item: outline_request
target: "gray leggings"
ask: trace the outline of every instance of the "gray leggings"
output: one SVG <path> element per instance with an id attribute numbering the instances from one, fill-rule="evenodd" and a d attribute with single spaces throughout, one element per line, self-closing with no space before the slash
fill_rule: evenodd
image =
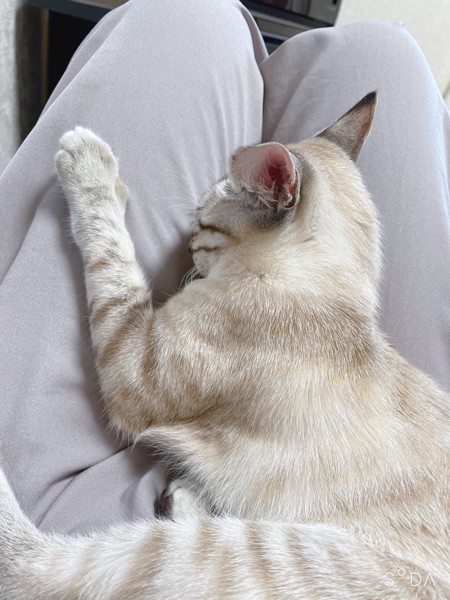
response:
<path id="1" fill-rule="evenodd" d="M 91 354 L 80 256 L 68 232 L 66 205 L 57 184 L 53 160 L 61 134 L 77 125 L 88 126 L 110 143 L 119 159 L 121 174 L 130 191 L 127 220 L 140 262 L 151 278 L 158 303 L 175 293 L 191 261 L 186 249 L 198 198 L 226 171 L 227 158 L 239 146 L 273 139 L 288 143 L 310 136 L 330 124 L 370 91 L 380 92 L 375 124 L 358 162 L 378 208 L 384 236 L 384 274 L 380 298 L 380 322 L 392 344 L 413 363 L 433 376 L 450 391 L 450 325 L 449 116 L 424 58 L 414 41 L 400 25 L 367 23 L 307 32 L 288 41 L 269 58 L 252 18 L 237 0 L 132 0 L 105 18 L 78 50 L 36 126 L 0 179 L 0 415 L 1 460 L 25 511 L 45 530 L 84 531 L 122 520 L 152 515 L 155 496 L 164 486 L 163 468 L 156 466 L 145 449 L 124 447 L 106 428 Z"/>

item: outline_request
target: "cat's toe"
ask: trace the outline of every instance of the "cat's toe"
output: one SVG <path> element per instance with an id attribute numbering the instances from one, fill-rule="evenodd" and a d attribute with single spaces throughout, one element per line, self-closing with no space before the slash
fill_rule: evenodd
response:
<path id="1" fill-rule="evenodd" d="M 65 133 L 60 140 L 61 152 L 68 154 L 80 170 L 88 168 L 98 168 L 112 176 L 116 177 L 118 169 L 117 161 L 109 145 L 94 133 L 88 129 L 81 127 L 76 127 L 75 129 Z"/>
<path id="2" fill-rule="evenodd" d="M 80 127 L 77 127 L 73 130 L 68 131 L 60 138 L 60 145 L 62 150 L 69 152 L 73 152 L 77 150 L 79 146 L 83 144 L 83 137 L 81 133 L 90 131 Z"/>
<path id="3" fill-rule="evenodd" d="M 62 149 L 73 153 L 84 149 L 88 147 L 95 149 L 106 156 L 112 155 L 111 149 L 107 143 L 89 129 L 80 126 L 76 126 L 75 129 L 68 131 L 60 138 L 60 145 Z"/>

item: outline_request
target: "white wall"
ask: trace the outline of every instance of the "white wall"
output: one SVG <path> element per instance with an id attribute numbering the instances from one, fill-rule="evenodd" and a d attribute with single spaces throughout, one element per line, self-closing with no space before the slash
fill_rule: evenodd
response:
<path id="1" fill-rule="evenodd" d="M 39 10 L 24 6 L 24 0 L 0 0 L 0 174 L 35 121 L 41 109 L 41 67 L 40 63 L 41 45 L 41 30 L 42 16 Z"/>
<path id="2" fill-rule="evenodd" d="M 0 173 L 3 169 L 19 144 L 20 137 L 17 77 L 15 51 L 15 37 L 16 23 L 15 16 L 17 7 L 23 0 L 0 0 Z"/>

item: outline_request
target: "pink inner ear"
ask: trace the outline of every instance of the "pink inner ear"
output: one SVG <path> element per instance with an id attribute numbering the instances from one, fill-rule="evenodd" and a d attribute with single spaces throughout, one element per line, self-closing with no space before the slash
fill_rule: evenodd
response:
<path id="1" fill-rule="evenodd" d="M 295 175 L 295 170 L 292 168 L 292 173 L 286 169 L 286 164 L 280 164 L 274 165 L 268 164 L 267 171 L 268 177 L 265 183 L 266 187 L 270 189 L 275 201 L 279 201 L 283 188 L 288 191 L 288 193 L 291 197 L 291 201 L 284 203 L 287 208 L 294 206 L 296 200 L 295 193 L 296 186 Z"/>
<path id="2" fill-rule="evenodd" d="M 269 164 L 267 168 L 267 173 L 268 177 L 265 182 L 267 187 L 271 188 L 272 187 L 281 187 L 287 183 L 291 183 L 292 175 L 286 168 L 286 164 L 277 163 L 279 164 Z"/>
<path id="3" fill-rule="evenodd" d="M 286 185 L 295 186 L 295 171 L 293 162 L 289 152 L 285 147 L 275 142 L 271 142 L 251 147 L 246 148 L 236 154 L 232 163 L 232 174 L 243 182 L 255 185 L 261 185 L 270 189 L 275 188 L 280 188 Z"/>

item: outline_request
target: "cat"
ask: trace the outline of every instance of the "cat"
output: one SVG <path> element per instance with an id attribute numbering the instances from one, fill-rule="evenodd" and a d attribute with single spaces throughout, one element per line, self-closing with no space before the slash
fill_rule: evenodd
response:
<path id="1" fill-rule="evenodd" d="M 231 157 L 228 175 L 215 184 L 203 200 L 189 247 L 199 276 L 159 309 L 152 308 L 152 298 L 125 225 L 126 189 L 118 176 L 118 164 L 108 145 L 87 129 L 77 128 L 64 135 L 56 159 L 58 175 L 69 205 L 72 232 L 83 256 L 92 341 L 103 396 L 110 423 L 124 436 L 157 449 L 172 465 L 175 478 L 162 501 L 172 518 L 125 524 L 87 538 L 41 534 L 24 515 L 0 471 L 0 598 L 9 600 L 116 599 L 303 599 L 450 598 L 450 504 L 449 500 L 450 400 L 428 377 L 406 362 L 386 341 L 377 324 L 377 291 L 382 262 L 376 210 L 355 164 L 374 118 L 377 95 L 371 92 L 324 132 L 305 141 L 287 146 L 273 142 L 242 148 Z"/>

